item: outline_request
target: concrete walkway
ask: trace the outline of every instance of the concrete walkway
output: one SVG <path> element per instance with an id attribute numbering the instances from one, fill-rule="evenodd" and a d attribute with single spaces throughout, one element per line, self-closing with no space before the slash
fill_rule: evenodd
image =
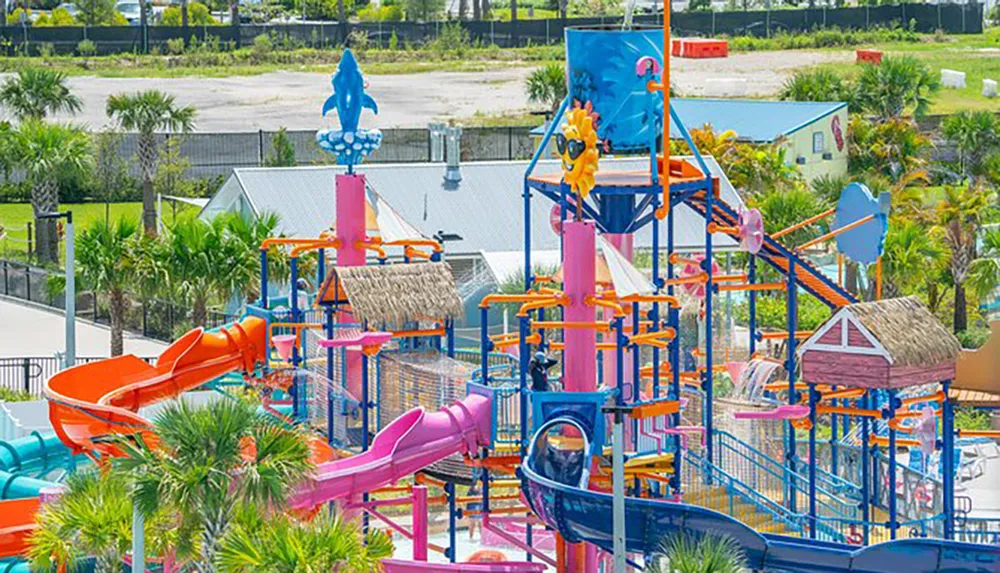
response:
<path id="1" fill-rule="evenodd" d="M 62 312 L 19 302 L 14 299 L 0 297 L 0 357 L 50 357 L 65 350 L 65 320 Z M 77 357 L 104 357 L 110 354 L 110 332 L 106 327 L 77 319 L 76 335 Z M 125 352 L 145 357 L 158 355 L 168 346 L 161 342 L 126 333 L 124 342 Z"/>

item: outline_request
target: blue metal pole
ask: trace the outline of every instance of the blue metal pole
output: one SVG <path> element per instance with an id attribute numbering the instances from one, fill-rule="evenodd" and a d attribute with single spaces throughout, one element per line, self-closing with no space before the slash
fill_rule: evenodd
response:
<path id="1" fill-rule="evenodd" d="M 816 520 L 817 516 L 816 481 L 817 468 L 816 461 L 816 437 L 817 407 L 818 393 L 814 384 L 809 384 L 809 418 L 810 422 L 809 437 L 809 455 L 810 459 L 808 476 L 809 482 L 809 534 L 812 539 L 816 539 Z"/>
<path id="2" fill-rule="evenodd" d="M 333 384 L 328 384 L 327 393 L 327 431 L 328 443 L 332 444 L 335 440 L 334 427 L 334 391 Z M 332 308 L 328 306 L 324 306 L 325 318 L 325 334 L 328 339 L 333 339 L 333 328 L 334 320 Z M 333 380 L 333 365 L 334 347 L 328 347 L 326 353 L 327 363 L 326 370 L 328 380 Z"/>
<path id="3" fill-rule="evenodd" d="M 623 318 L 618 316 L 615 320 L 616 346 L 616 386 L 618 390 L 616 397 L 616 406 L 624 406 L 624 357 L 623 346 L 626 342 L 623 332 Z"/>
<path id="4" fill-rule="evenodd" d="M 483 386 L 489 386 L 489 366 L 488 357 L 490 349 L 490 343 L 488 331 L 488 317 L 489 309 L 483 306 L 480 310 L 481 357 L 480 362 L 482 380 Z"/>
<path id="5" fill-rule="evenodd" d="M 704 385 L 705 397 L 703 409 L 705 414 L 706 444 L 706 458 L 709 464 L 714 464 L 714 405 L 713 338 L 713 275 L 712 271 L 713 251 L 713 235 L 708 229 L 708 223 L 712 221 L 714 194 L 712 188 L 712 181 L 706 168 L 705 173 L 706 220 L 705 233 L 706 256 L 702 262 L 703 270 L 707 276 L 705 287 L 705 329 L 706 337 Z M 701 158 L 695 150 L 696 157 Z M 668 147 L 669 142 L 663 144 Z"/>
<path id="6" fill-rule="evenodd" d="M 531 259 L 531 192 L 526 175 L 523 188 L 523 211 L 524 233 L 524 289 L 526 292 L 531 289 L 533 282 Z"/>
<path id="7" fill-rule="evenodd" d="M 668 326 L 675 328 L 675 337 L 670 342 L 668 348 L 668 360 L 671 366 L 671 390 L 670 395 L 672 400 L 679 400 L 681 396 L 680 369 L 681 335 L 678 309 L 668 305 L 667 316 Z M 672 484 L 673 494 L 677 495 L 681 493 L 683 456 L 681 446 L 681 439 L 680 435 L 674 435 L 674 474 L 672 478 Z M 669 257 L 674 251 L 674 210 L 671 206 L 667 216 L 667 248 L 668 260 L 666 266 L 667 280 L 673 279 L 675 275 L 674 265 L 669 262 Z M 681 425 L 681 417 L 679 412 L 672 415 L 672 424 L 675 428 Z M 675 296 L 675 288 L 673 284 L 668 282 L 667 293 L 671 296 Z"/>
<path id="8" fill-rule="evenodd" d="M 260 249 L 260 298 L 261 296 L 260 306 L 266 310 L 268 307 L 268 292 L 267 249 Z"/>
<path id="9" fill-rule="evenodd" d="M 362 452 L 369 450 L 369 375 L 368 371 L 369 361 L 367 354 L 362 353 L 361 359 L 362 395 L 361 399 L 362 413 Z M 367 535 L 369 528 L 369 517 L 367 512 L 362 512 L 363 516 L 363 532 Z M 366 504 L 369 500 L 369 493 L 366 491 L 363 495 L 363 500 Z"/>
<path id="10" fill-rule="evenodd" d="M 943 449 L 942 454 L 943 508 L 945 517 L 944 526 L 944 533 L 945 539 L 954 539 L 955 533 L 955 506 L 954 502 L 955 488 L 955 464 L 954 417 L 953 404 L 948 396 L 951 383 L 950 379 L 941 383 L 945 398 L 942 404 L 942 441 Z"/>
<path id="11" fill-rule="evenodd" d="M 325 249 L 317 249 L 317 280 L 316 284 L 317 292 L 322 285 L 326 277 L 325 266 Z"/>
<path id="12" fill-rule="evenodd" d="M 871 458 L 869 454 L 870 424 L 868 417 L 862 417 L 861 422 L 862 426 L 861 433 L 861 470 L 862 474 L 861 485 L 861 505 L 863 524 L 863 544 L 867 545 L 869 541 L 870 527 L 870 494 L 871 472 Z M 862 399 L 863 408 L 867 409 L 871 409 L 871 397 L 869 392 L 866 392 Z"/>
<path id="13" fill-rule="evenodd" d="M 787 328 L 788 332 L 787 351 L 787 356 L 785 365 L 788 376 L 788 402 L 793 405 L 798 403 L 798 397 L 795 388 L 796 378 L 795 357 L 796 343 L 795 334 L 797 322 L 797 291 L 795 261 L 789 257 L 788 262 L 787 291 Z M 787 433 L 786 462 L 789 471 L 786 487 L 786 501 L 790 510 L 796 512 L 796 493 L 793 481 L 793 474 L 797 472 L 795 430 L 790 421 L 785 424 Z"/>
<path id="14" fill-rule="evenodd" d="M 453 319 L 448 318 L 445 323 L 446 335 L 446 350 L 448 358 L 454 358 L 455 354 L 455 346 L 454 323 Z"/>
<path id="15" fill-rule="evenodd" d="M 448 554 L 449 562 L 456 563 L 457 542 L 456 537 L 456 527 L 457 529 L 456 514 L 457 510 L 456 505 L 456 483 L 449 481 L 445 483 L 444 491 L 447 498 L 449 519 L 449 543 Z"/>
<path id="16" fill-rule="evenodd" d="M 519 377 L 519 403 L 521 415 L 520 416 L 520 446 L 519 451 L 522 458 L 526 455 L 528 434 L 528 428 L 527 423 L 529 406 L 528 403 L 528 372 L 529 366 L 528 362 L 529 350 L 527 343 L 525 342 L 529 332 L 528 317 L 519 317 L 519 366 L 520 370 Z"/>
<path id="17" fill-rule="evenodd" d="M 757 292 L 751 289 L 748 294 L 748 303 L 749 321 L 748 325 L 749 335 L 749 352 L 751 357 L 756 353 L 756 314 Z M 751 256 L 749 260 L 748 279 L 748 284 L 755 284 L 756 280 L 756 258 Z"/>
<path id="18" fill-rule="evenodd" d="M 839 437 L 839 426 L 838 422 L 839 416 L 835 414 L 830 415 L 831 421 L 831 437 L 830 441 L 831 459 L 831 472 L 835 477 L 838 473 L 838 448 L 837 444 Z M 847 406 L 847 401 L 844 399 L 844 405 Z M 838 400 L 834 400 L 833 403 L 836 404 Z M 837 390 L 836 385 L 832 389 Z"/>
<path id="19" fill-rule="evenodd" d="M 897 434 L 892 424 L 888 424 L 888 446 L 889 464 L 888 473 L 889 521 L 888 525 L 890 534 L 890 539 L 896 539 L 898 524 L 898 512 L 896 495 L 897 491 L 895 475 L 896 477 L 897 456 L 896 452 Z M 896 390 L 890 389 L 888 392 L 887 420 L 891 421 L 895 414 L 897 403 Z"/>
<path id="20" fill-rule="evenodd" d="M 659 241 L 660 221 L 654 217 L 652 221 L 652 280 L 656 293 L 660 293 L 659 260 Z M 653 364 L 652 383 L 653 397 L 658 398 L 660 394 L 660 349 L 654 345 L 652 352 L 652 360 Z M 660 324 L 659 303 L 655 301 L 652 305 L 650 318 L 652 322 L 652 331 L 660 331 Z M 659 205 L 659 195 L 654 195 L 652 206 L 654 214 Z M 655 175 L 656 163 L 655 158 L 651 161 Z"/>

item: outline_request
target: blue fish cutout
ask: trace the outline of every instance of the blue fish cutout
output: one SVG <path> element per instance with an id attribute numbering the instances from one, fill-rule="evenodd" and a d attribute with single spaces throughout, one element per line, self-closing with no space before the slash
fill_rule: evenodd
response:
<path id="1" fill-rule="evenodd" d="M 331 110 L 336 110 L 341 125 L 340 129 L 325 129 L 317 132 L 316 140 L 320 147 L 336 156 L 338 163 L 349 166 L 349 171 L 364 158 L 378 149 L 382 140 L 382 132 L 377 129 L 367 130 L 358 126 L 363 108 L 369 108 L 377 115 L 379 109 L 374 99 L 364 91 L 364 79 L 357 62 L 351 51 L 347 48 L 332 79 L 334 93 L 326 100 L 322 109 L 322 115 L 326 116 Z"/>
<path id="2" fill-rule="evenodd" d="M 336 109 L 341 125 L 341 131 L 345 133 L 357 132 L 362 109 L 367 108 L 378 114 L 378 108 L 375 101 L 364 89 L 364 79 L 357 62 L 350 49 L 346 49 L 331 82 L 335 92 L 327 99 L 322 109 L 323 117 L 331 110 Z"/>

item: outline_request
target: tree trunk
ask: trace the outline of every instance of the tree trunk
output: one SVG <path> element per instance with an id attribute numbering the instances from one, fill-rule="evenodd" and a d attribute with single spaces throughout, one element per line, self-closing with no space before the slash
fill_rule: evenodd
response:
<path id="1" fill-rule="evenodd" d="M 844 277 L 845 281 L 845 287 L 848 292 L 856 296 L 859 294 L 858 283 L 858 264 L 847 260 L 845 263 L 845 273 Z"/>
<path id="2" fill-rule="evenodd" d="M 207 299 L 203 296 L 196 296 L 192 308 L 192 321 L 195 326 L 206 326 L 207 308 Z"/>
<path id="3" fill-rule="evenodd" d="M 967 314 L 966 291 L 964 284 L 956 281 L 954 297 L 954 308 L 953 329 L 956 334 L 967 329 Z"/>
<path id="4" fill-rule="evenodd" d="M 157 236 L 156 219 L 156 208 L 155 193 L 153 183 L 156 171 L 158 156 L 158 152 L 154 133 L 140 133 L 138 139 L 138 155 L 143 176 L 143 213 L 142 217 L 144 230 L 147 235 L 153 237 Z"/>
<path id="5" fill-rule="evenodd" d="M 473 20 L 478 21 L 482 19 L 481 17 L 480 0 L 472 0 Z"/>
<path id="6" fill-rule="evenodd" d="M 189 25 L 188 2 L 187 0 L 181 0 L 181 16 L 182 20 L 181 24 L 183 29 L 183 33 L 186 41 L 187 37 L 187 33 Z"/>
<path id="7" fill-rule="evenodd" d="M 127 301 L 124 292 L 118 288 L 110 290 L 109 297 L 110 329 L 110 353 L 112 357 L 123 355 L 123 337 L 124 315 L 126 311 Z"/>
<path id="8" fill-rule="evenodd" d="M 39 219 L 38 216 L 45 213 L 52 213 L 58 211 L 58 185 L 55 180 L 46 178 L 36 182 L 32 189 L 32 205 L 35 217 L 36 239 L 36 250 L 39 261 L 43 264 L 49 263 L 59 265 L 57 220 L 53 219 Z"/>

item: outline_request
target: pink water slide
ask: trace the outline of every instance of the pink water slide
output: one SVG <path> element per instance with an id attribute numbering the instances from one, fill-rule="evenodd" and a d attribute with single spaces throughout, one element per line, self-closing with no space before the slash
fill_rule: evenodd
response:
<path id="1" fill-rule="evenodd" d="M 422 408 L 415 408 L 405 413 L 377 434 L 369 450 L 356 456 L 323 464 L 315 468 L 313 481 L 290 500 L 293 507 L 311 507 L 330 501 L 348 499 L 393 483 L 453 454 L 474 454 L 482 447 L 489 445 L 491 436 L 491 400 L 483 395 L 470 395 L 464 399 L 433 413 L 428 413 Z"/>
<path id="2" fill-rule="evenodd" d="M 452 573 L 542 573 L 547 569 L 544 564 L 532 562 L 467 563 L 437 563 L 388 559 L 381 562 L 386 573 L 427 573 L 445 571 Z"/>

